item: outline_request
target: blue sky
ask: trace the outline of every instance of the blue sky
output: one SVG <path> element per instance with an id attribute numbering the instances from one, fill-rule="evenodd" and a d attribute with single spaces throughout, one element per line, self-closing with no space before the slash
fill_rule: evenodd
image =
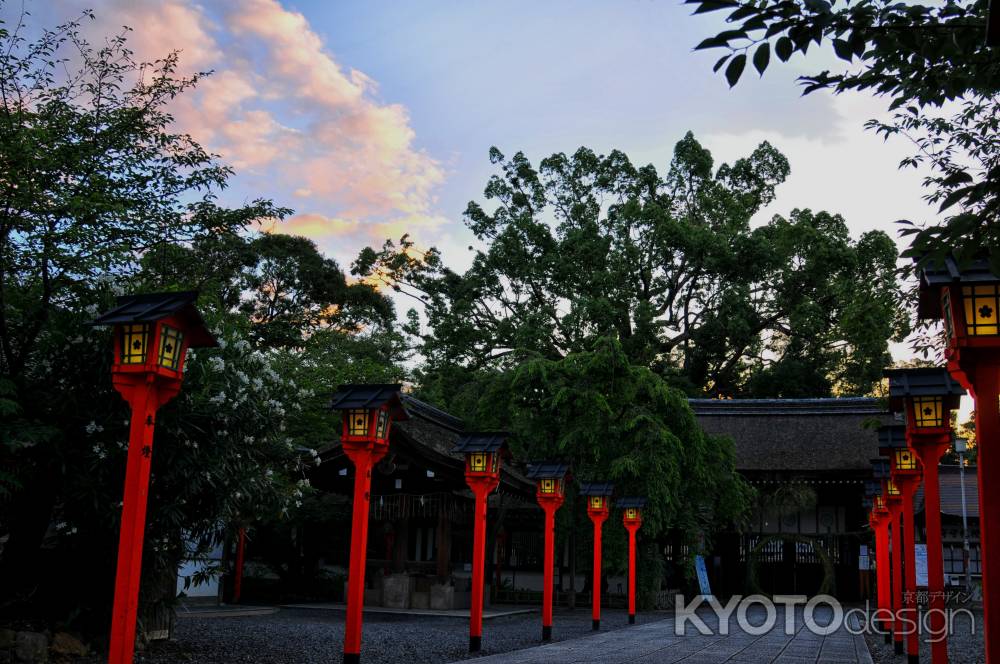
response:
<path id="1" fill-rule="evenodd" d="M 930 220 L 934 214 L 921 200 L 920 174 L 895 167 L 909 149 L 901 138 L 888 143 L 863 129 L 864 121 L 883 112 L 884 102 L 864 96 L 819 93 L 803 98 L 794 79 L 800 73 L 840 65 L 828 53 L 816 52 L 785 65 L 775 62 L 762 79 L 751 70 L 733 91 L 711 67 L 720 53 L 692 51 L 694 45 L 720 28 L 722 16 L 691 16 L 690 8 L 675 0 L 505 2 L 217 0 L 60 0 L 29 5 L 38 24 L 48 24 L 77 15 L 84 6 L 93 6 L 98 18 L 84 27 L 94 41 L 126 24 L 134 29 L 130 42 L 140 58 L 152 58 L 180 48 L 182 71 L 215 70 L 196 92 L 176 102 L 178 124 L 235 166 L 238 172 L 224 198 L 234 203 L 264 195 L 297 211 L 279 230 L 308 235 L 346 268 L 362 246 L 409 231 L 421 246 L 438 245 L 448 263 L 459 269 L 469 260 L 470 237 L 460 220 L 469 199 L 479 199 L 492 169 L 486 154 L 493 144 L 509 155 L 522 149 L 532 160 L 585 145 L 599 152 L 620 148 L 636 162 L 666 168 L 674 143 L 691 129 L 720 163 L 746 155 L 764 139 L 788 155 L 793 173 L 757 222 L 802 206 L 842 213 L 855 235 L 874 228 L 895 234 L 895 219 Z"/>

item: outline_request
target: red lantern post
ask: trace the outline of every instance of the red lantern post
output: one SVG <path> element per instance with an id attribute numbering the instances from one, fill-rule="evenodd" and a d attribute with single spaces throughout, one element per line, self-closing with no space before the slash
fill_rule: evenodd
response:
<path id="1" fill-rule="evenodd" d="M 870 515 L 870 523 L 875 536 L 877 604 L 880 615 L 892 614 L 892 589 L 889 541 L 892 518 L 889 508 L 885 481 L 889 476 L 888 463 L 883 459 L 872 459 L 873 471 L 872 509 Z M 886 645 L 891 643 L 893 623 L 891 619 L 882 618 L 881 622 Z"/>
<path id="2" fill-rule="evenodd" d="M 919 634 L 916 628 L 920 620 L 917 602 L 915 560 L 914 513 L 913 499 L 921 480 L 921 473 L 918 460 L 914 452 L 907 446 L 904 426 L 884 426 L 879 429 L 880 449 L 888 452 L 892 479 L 899 489 L 902 500 L 902 552 L 906 591 L 903 595 L 902 623 L 905 630 L 906 650 L 909 664 L 917 664 L 919 660 Z M 897 628 L 901 624 L 897 618 Z"/>
<path id="3" fill-rule="evenodd" d="M 895 654 L 900 655 L 904 653 L 903 632 L 899 618 L 903 605 L 903 591 L 904 581 L 902 571 L 902 560 L 903 540 L 901 532 L 902 502 L 902 494 L 892 478 L 884 481 L 884 493 L 887 497 L 887 508 L 889 515 L 890 526 L 889 530 L 891 543 L 892 591 L 891 603 L 893 615 L 892 623 L 894 647 Z"/>
<path id="4" fill-rule="evenodd" d="M 914 368 L 887 371 L 891 403 L 894 410 L 905 411 L 907 442 L 919 459 L 923 468 L 928 575 L 929 619 L 931 633 L 942 636 L 931 642 L 932 661 L 936 664 L 945 664 L 948 660 L 947 641 L 945 630 L 944 580 L 938 466 L 941 458 L 950 447 L 952 436 L 950 412 L 958 408 L 960 397 L 966 392 L 943 368 Z"/>
<path id="5" fill-rule="evenodd" d="M 636 497 L 626 497 L 619 500 L 617 504 L 623 509 L 623 523 L 629 534 L 629 560 L 628 583 L 628 608 L 629 624 L 635 624 L 636 608 L 636 534 L 642 523 L 641 512 L 646 502 L 646 498 Z"/>
<path id="6" fill-rule="evenodd" d="M 133 658 L 143 542 L 156 411 L 180 392 L 186 349 L 191 348 L 217 345 L 194 306 L 197 296 L 194 291 L 126 296 L 118 299 L 117 306 L 94 321 L 93 326 L 114 325 L 114 360 L 112 368 L 113 385 L 131 408 L 131 420 L 118 554 L 109 657 L 109 664 L 131 664 Z"/>
<path id="7" fill-rule="evenodd" d="M 332 398 L 331 408 L 342 412 L 341 446 L 345 454 L 352 462 L 355 468 L 349 572 L 343 660 L 344 664 L 358 664 L 360 660 L 370 497 L 372 467 L 388 453 L 391 422 L 408 418 L 400 398 L 401 384 L 375 385 L 341 385 Z"/>
<path id="8" fill-rule="evenodd" d="M 477 652 L 481 649 L 482 639 L 482 622 L 484 591 L 487 505 L 487 496 L 499 486 L 501 457 L 508 455 L 506 444 L 507 433 L 489 432 L 487 433 L 470 433 L 462 436 L 452 451 L 464 454 L 466 458 L 465 475 L 467 483 L 475 496 L 473 560 L 470 617 L 470 631 L 469 652 Z"/>
<path id="9" fill-rule="evenodd" d="M 553 616 L 554 570 L 555 563 L 554 550 L 555 514 L 563 503 L 565 483 L 569 465 L 557 462 L 544 462 L 529 465 L 526 476 L 536 481 L 537 485 L 536 499 L 545 513 L 544 543 L 542 630 L 542 641 L 551 641 Z"/>
<path id="10" fill-rule="evenodd" d="M 241 525 L 238 530 L 237 548 L 234 575 L 232 602 L 236 604 L 240 602 L 245 559 L 246 528 Z"/>
<path id="11" fill-rule="evenodd" d="M 975 401 L 979 488 L 985 659 L 987 663 L 1000 664 L 1000 483 L 994 480 L 1000 473 L 1000 459 L 996 448 L 1000 434 L 1000 277 L 992 273 L 988 260 L 976 260 L 963 266 L 951 257 L 941 263 L 920 268 L 920 300 L 918 314 L 921 318 L 943 319 L 947 345 L 945 355 L 949 372 L 968 391 Z"/>
<path id="12" fill-rule="evenodd" d="M 579 495 L 587 497 L 587 512 L 594 525 L 592 599 L 592 630 L 600 630 L 601 605 L 602 555 L 602 545 L 601 540 L 602 526 L 609 514 L 609 497 L 613 492 L 613 485 L 609 483 L 592 482 L 582 484 Z"/>

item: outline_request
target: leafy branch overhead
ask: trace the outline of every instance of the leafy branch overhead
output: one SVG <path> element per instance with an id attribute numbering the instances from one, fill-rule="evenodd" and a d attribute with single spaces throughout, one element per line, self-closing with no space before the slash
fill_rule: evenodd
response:
<path id="1" fill-rule="evenodd" d="M 845 64 L 839 71 L 825 70 L 799 77 L 806 94 L 819 90 L 867 92 L 887 99 L 891 122 L 870 121 L 867 126 L 885 136 L 903 135 L 913 143 L 916 152 L 901 162 L 901 167 L 930 166 L 930 174 L 924 179 L 928 201 L 937 205 L 940 212 L 951 214 L 942 223 L 924 227 L 907 220 L 901 232 L 911 243 L 906 256 L 935 260 L 953 252 L 964 258 L 989 253 L 996 271 L 1000 272 L 1000 142 L 998 135 L 1000 72 L 1000 49 L 988 47 L 985 40 L 988 0 L 970 0 L 925 4 L 863 0 L 852 3 L 822 0 L 686 0 L 695 7 L 695 13 L 728 12 L 727 22 L 734 26 L 700 42 L 695 49 L 721 49 L 727 52 L 713 65 L 716 72 L 723 68 L 730 87 L 741 79 L 749 56 L 760 75 L 772 62 L 772 52 L 782 63 L 827 44 Z"/>

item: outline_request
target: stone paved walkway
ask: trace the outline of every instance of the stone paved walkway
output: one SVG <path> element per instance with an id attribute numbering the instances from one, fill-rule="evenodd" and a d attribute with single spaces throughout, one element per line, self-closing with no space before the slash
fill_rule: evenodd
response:
<path id="1" fill-rule="evenodd" d="M 862 635 L 853 635 L 844 627 L 830 635 L 817 635 L 806 629 L 799 610 L 796 615 L 794 634 L 786 634 L 783 610 L 779 608 L 774 629 L 763 635 L 747 634 L 737 626 L 735 616 L 730 616 L 729 635 L 719 634 L 718 621 L 711 612 L 699 612 L 699 616 L 710 629 L 711 635 L 701 635 L 688 623 L 685 635 L 675 635 L 674 618 L 601 633 L 592 636 L 465 661 L 480 664 L 609 664 L 613 663 L 644 664 L 752 664 L 806 664 L 871 664 L 872 660 Z M 757 625 L 764 624 L 765 615 L 762 610 L 755 615 L 751 608 L 750 623 Z M 816 619 L 820 625 L 828 624 L 829 617 L 817 612 Z"/>

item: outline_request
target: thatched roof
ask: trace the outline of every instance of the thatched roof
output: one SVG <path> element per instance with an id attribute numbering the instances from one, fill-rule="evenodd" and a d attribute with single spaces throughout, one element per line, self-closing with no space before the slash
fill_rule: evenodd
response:
<path id="1" fill-rule="evenodd" d="M 878 445 L 877 426 L 892 423 L 892 417 L 879 400 L 870 398 L 829 398 L 825 399 L 745 399 L 723 400 L 691 399 L 690 403 L 700 424 L 707 433 L 729 435 L 735 443 L 737 469 L 741 471 L 797 471 L 810 473 L 836 471 L 871 477 L 870 459 L 876 454 Z"/>

